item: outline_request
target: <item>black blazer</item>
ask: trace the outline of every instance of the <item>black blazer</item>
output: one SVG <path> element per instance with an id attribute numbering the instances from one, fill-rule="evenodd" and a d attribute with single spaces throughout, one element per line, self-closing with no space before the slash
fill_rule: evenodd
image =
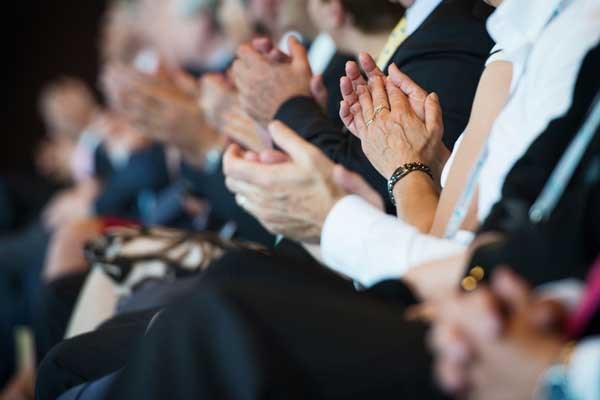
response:
<path id="1" fill-rule="evenodd" d="M 485 22 L 492 9 L 478 0 L 444 0 L 424 22 L 397 50 L 392 59 L 395 64 L 426 90 L 438 93 L 444 112 L 445 135 L 444 142 L 451 149 L 467 124 L 477 85 L 493 43 L 486 31 Z M 307 140 L 316 145 L 335 161 L 362 175 L 387 200 L 386 182 L 372 166 L 362 151 L 360 141 L 348 133 L 341 130 L 323 114 L 314 100 L 307 97 L 296 97 L 285 102 L 278 111 L 275 118 L 281 120 L 299 133 Z M 388 209 L 393 210 L 388 199 Z"/>
<path id="2" fill-rule="evenodd" d="M 154 144 L 149 147 L 132 154 L 126 166 L 118 169 L 108 165 L 106 160 L 102 162 L 103 165 L 97 165 L 102 171 L 98 170 L 103 186 L 101 194 L 95 199 L 94 208 L 96 214 L 102 216 L 112 216 L 137 219 L 141 216 L 138 204 L 139 195 L 145 191 L 157 192 L 165 188 L 169 183 L 169 177 L 163 145 Z M 96 161 L 105 158 L 97 156 Z"/>

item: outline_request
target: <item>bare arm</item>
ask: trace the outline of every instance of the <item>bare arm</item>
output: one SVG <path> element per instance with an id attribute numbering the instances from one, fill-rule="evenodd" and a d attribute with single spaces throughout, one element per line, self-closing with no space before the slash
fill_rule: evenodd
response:
<path id="1" fill-rule="evenodd" d="M 481 78 L 475 98 L 469 122 L 463 137 L 463 141 L 456 154 L 456 160 L 451 169 L 445 186 L 438 203 L 430 233 L 439 237 L 443 236 L 446 226 L 459 198 L 465 187 L 471 171 L 488 137 L 494 122 L 504 106 L 508 98 L 512 76 L 512 65 L 504 61 L 497 61 L 490 64 L 485 70 Z M 476 230 L 478 222 L 476 216 L 477 212 L 476 199 L 475 195 L 467 217 L 462 227 L 467 230 Z"/>

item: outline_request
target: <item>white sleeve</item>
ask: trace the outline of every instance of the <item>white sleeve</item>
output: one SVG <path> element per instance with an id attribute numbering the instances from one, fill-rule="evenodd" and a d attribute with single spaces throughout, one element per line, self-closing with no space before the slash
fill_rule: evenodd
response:
<path id="1" fill-rule="evenodd" d="M 574 399 L 583 400 L 596 400 L 600 399 L 600 337 L 596 336 L 586 340 L 577 345 L 570 362 L 568 373 L 568 381 L 569 391 Z"/>
<path id="2" fill-rule="evenodd" d="M 324 261 L 328 267 L 358 282 L 367 288 L 385 279 L 400 279 L 410 268 L 426 262 L 455 254 L 466 248 L 464 244 L 455 241 L 442 239 L 423 234 L 414 227 L 392 216 L 387 215 L 358 196 L 352 195 L 344 198 L 337 203 L 329 214 L 325 222 L 321 238 L 321 248 Z"/>

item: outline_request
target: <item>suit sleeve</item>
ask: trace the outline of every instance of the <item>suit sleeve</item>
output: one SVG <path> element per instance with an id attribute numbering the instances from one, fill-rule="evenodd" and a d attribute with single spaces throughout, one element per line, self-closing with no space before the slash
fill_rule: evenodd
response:
<path id="1" fill-rule="evenodd" d="M 385 199 L 387 210 L 394 210 L 388 198 L 386 181 L 371 164 L 362 150 L 360 141 L 350 133 L 341 129 L 323 113 L 320 107 L 311 97 L 296 97 L 285 102 L 278 111 L 275 118 L 283 122 L 298 133 L 306 140 L 322 150 L 332 160 L 359 174 Z"/>

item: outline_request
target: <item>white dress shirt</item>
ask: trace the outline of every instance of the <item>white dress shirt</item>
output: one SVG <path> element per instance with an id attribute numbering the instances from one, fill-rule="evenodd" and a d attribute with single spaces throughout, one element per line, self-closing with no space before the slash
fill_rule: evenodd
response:
<path id="1" fill-rule="evenodd" d="M 443 0 L 416 0 L 411 7 L 407 8 L 405 15 L 407 20 L 407 34 L 410 35 L 414 33 L 437 7 Z"/>
<path id="2" fill-rule="evenodd" d="M 562 2 L 561 0 L 505 0 L 488 21 L 488 30 L 503 52 L 494 56 L 513 63 L 514 68 L 511 98 L 493 126 L 488 145 L 487 157 L 479 177 L 479 219 L 484 219 L 495 202 L 500 199 L 502 185 L 507 173 L 551 120 L 564 114 L 570 106 L 579 67 L 587 51 L 596 44 L 600 35 L 600 2 L 596 0 L 574 0 L 548 24 L 548 20 Z M 325 223 L 321 240 L 323 259 L 328 266 L 368 287 L 384 279 L 401 278 L 409 268 L 425 262 L 449 256 L 465 247 L 468 241 L 439 239 L 419 233 L 414 227 L 374 209 L 367 203 L 352 195 L 338 203 L 331 211 Z"/>

